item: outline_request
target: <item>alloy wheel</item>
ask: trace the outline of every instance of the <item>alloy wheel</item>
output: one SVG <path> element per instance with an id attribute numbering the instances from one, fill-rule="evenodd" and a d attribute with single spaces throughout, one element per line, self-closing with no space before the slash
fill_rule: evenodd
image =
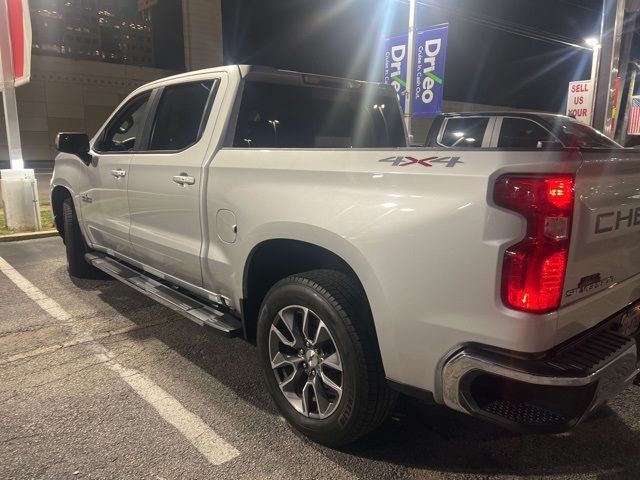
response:
<path id="1" fill-rule="evenodd" d="M 269 356 L 272 369 L 281 391 L 290 404 L 302 415 L 315 419 L 324 419 L 334 413 L 342 397 L 344 372 L 340 353 L 330 331 L 320 317 L 308 308 L 297 305 L 291 305 L 280 310 L 272 322 L 269 335 Z"/>

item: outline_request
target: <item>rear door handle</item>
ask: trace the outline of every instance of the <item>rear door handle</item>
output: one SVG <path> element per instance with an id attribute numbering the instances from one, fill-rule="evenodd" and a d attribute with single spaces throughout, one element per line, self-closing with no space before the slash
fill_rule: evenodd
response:
<path id="1" fill-rule="evenodd" d="M 177 175 L 172 177 L 172 181 L 180 185 L 194 185 L 195 183 L 195 179 L 193 176 L 183 175 Z"/>
<path id="2" fill-rule="evenodd" d="M 110 171 L 112 172 L 111 173 L 114 177 L 119 178 L 126 176 L 126 171 L 125 171 L 121 169 L 115 169 Z"/>

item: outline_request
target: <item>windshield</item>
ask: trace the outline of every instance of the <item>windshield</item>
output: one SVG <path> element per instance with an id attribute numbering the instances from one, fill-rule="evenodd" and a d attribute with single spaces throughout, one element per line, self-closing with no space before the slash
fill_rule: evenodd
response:
<path id="1" fill-rule="evenodd" d="M 622 148 L 622 146 L 609 138 L 597 130 L 568 118 L 561 118 L 554 122 L 554 134 L 562 139 L 563 143 L 568 147 L 595 148 Z"/>

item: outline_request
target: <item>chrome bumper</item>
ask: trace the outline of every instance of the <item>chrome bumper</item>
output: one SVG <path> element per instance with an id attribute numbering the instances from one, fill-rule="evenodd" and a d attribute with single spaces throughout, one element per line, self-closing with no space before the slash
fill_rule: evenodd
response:
<path id="1" fill-rule="evenodd" d="M 617 334 L 609 328 L 603 328 L 581 339 L 546 357 L 529 360 L 498 353 L 480 346 L 470 346 L 454 354 L 445 364 L 442 371 L 442 399 L 449 408 L 489 420 L 515 430 L 564 431 L 578 423 L 600 405 L 633 382 L 640 372 L 638 361 L 638 348 L 634 339 Z"/>

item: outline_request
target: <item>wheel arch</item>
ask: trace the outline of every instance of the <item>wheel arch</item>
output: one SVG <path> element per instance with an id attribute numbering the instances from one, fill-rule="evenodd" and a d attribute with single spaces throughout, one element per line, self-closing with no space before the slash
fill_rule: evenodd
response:
<path id="1" fill-rule="evenodd" d="M 68 198 L 73 198 L 71 191 L 65 186 L 57 185 L 53 187 L 51 194 L 51 203 L 54 219 L 54 223 L 59 234 L 64 238 L 64 222 L 62 221 L 63 215 L 63 210 L 62 206 L 64 201 Z"/>
<path id="2" fill-rule="evenodd" d="M 371 302 L 371 289 L 367 288 L 371 282 L 363 279 L 361 268 L 355 267 L 340 254 L 315 242 L 292 238 L 270 238 L 257 243 L 251 250 L 246 259 L 243 271 L 242 284 L 242 305 L 243 322 L 246 339 L 254 341 L 259 310 L 265 295 L 272 286 L 280 280 L 294 274 L 317 269 L 328 269 L 340 271 L 356 280 L 361 288 L 373 317 L 374 308 Z M 376 337 L 375 322 L 371 326 Z"/>

